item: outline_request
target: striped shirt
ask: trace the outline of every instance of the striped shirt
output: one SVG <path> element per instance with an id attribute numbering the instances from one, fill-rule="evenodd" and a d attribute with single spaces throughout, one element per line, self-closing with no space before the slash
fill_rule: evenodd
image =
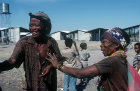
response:
<path id="1" fill-rule="evenodd" d="M 138 65 L 138 61 L 140 61 L 140 53 L 137 53 L 134 58 L 133 62 L 133 66 L 135 69 Z"/>

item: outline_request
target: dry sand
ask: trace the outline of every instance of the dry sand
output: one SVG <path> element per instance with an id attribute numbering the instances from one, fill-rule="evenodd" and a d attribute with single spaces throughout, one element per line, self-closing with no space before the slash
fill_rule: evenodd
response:
<path id="1" fill-rule="evenodd" d="M 2 72 L 0 75 L 0 86 L 2 87 L 3 91 L 23 91 L 22 86 L 23 88 L 24 82 L 24 72 L 22 68 L 23 68 L 22 64 L 21 67 L 18 69 L 15 68 L 11 70 Z M 88 49 L 87 49 L 91 56 L 89 59 L 89 65 L 91 65 L 99 61 L 104 58 L 104 57 L 101 51 L 100 50 L 100 42 L 95 42 L 96 41 L 92 42 L 87 42 L 88 46 Z M 11 54 L 15 45 L 16 44 L 11 44 L 7 45 L 3 44 L 0 44 L 0 62 L 6 60 L 10 57 Z M 94 77 L 93 79 L 92 77 L 87 86 L 78 87 L 79 90 L 77 91 L 98 91 L 96 90 L 96 86 L 97 78 L 99 77 Z M 58 82 L 57 80 L 58 84 L 57 82 L 58 91 L 63 91 L 63 87 L 64 83 L 63 84 L 64 78 L 64 74 L 62 72 L 58 71 L 57 70 L 58 76 L 57 78 Z M 133 58 L 135 54 L 134 50 L 133 49 L 133 44 L 135 43 L 132 43 L 129 47 L 127 54 L 129 56 L 127 57 L 129 62 L 132 64 Z M 65 47 L 64 45 L 64 41 L 57 41 L 59 45 L 60 50 Z M 78 49 L 80 50 L 79 46 L 81 42 L 80 40 L 80 42 L 76 42 L 77 44 Z M 77 86 L 79 86 L 80 82 L 79 78 L 77 81 Z"/>

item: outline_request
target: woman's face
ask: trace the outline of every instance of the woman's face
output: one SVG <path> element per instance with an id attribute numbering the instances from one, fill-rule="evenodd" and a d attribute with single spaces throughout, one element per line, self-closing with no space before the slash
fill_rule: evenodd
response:
<path id="1" fill-rule="evenodd" d="M 103 52 L 104 56 L 109 56 L 116 51 L 116 48 L 120 46 L 113 43 L 106 39 L 103 39 L 101 42 L 100 48 L 101 46 L 101 51 Z"/>
<path id="2" fill-rule="evenodd" d="M 43 25 L 40 20 L 35 18 L 31 18 L 29 26 L 29 28 L 31 32 L 33 37 L 36 38 L 40 36 L 41 36 L 41 34 L 43 30 L 41 29 L 43 29 Z"/>

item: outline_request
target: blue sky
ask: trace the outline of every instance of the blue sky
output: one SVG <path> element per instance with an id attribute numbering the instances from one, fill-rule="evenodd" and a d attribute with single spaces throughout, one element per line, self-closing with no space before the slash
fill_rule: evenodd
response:
<path id="1" fill-rule="evenodd" d="M 140 0 L 0 0 L 0 3 L 4 2 L 5 3 L 9 3 L 10 7 L 10 11 L 12 14 L 10 15 L 11 25 L 11 26 L 16 27 L 23 27 L 28 29 L 29 19 L 28 13 L 30 12 L 34 13 L 40 11 L 47 13 L 51 20 L 52 24 L 52 32 L 60 31 L 62 30 L 66 30 L 71 31 L 79 29 L 90 30 L 97 28 L 108 28 L 117 27 L 124 28 L 140 24 Z"/>

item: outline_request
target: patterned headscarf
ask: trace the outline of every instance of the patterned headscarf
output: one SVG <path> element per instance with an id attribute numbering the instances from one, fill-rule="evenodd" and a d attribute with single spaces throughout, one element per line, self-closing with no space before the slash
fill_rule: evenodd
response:
<path id="1" fill-rule="evenodd" d="M 120 30 L 120 28 L 113 28 L 105 32 L 104 35 L 103 35 L 101 40 L 103 39 L 106 39 L 116 44 L 118 44 L 120 45 L 124 48 L 130 43 L 130 40 L 128 34 L 122 30 Z M 125 38 L 126 36 L 127 38 Z M 128 38 L 128 39 L 127 38 Z"/>

